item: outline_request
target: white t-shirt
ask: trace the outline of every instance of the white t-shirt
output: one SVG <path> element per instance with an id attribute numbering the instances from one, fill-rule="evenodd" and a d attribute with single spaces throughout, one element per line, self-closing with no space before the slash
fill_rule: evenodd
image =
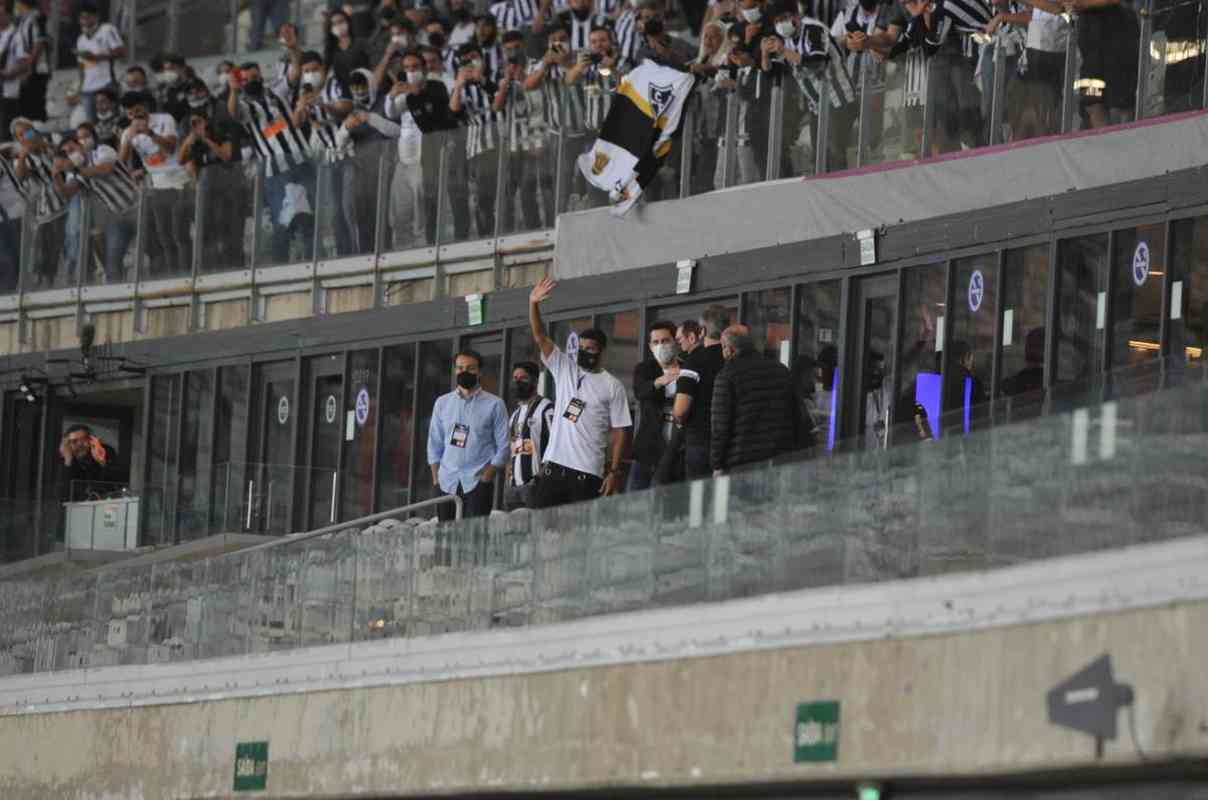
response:
<path id="1" fill-rule="evenodd" d="M 1069 27 L 1062 15 L 1054 14 L 1036 8 L 1032 8 L 1031 18 L 1027 28 L 1027 35 L 1026 46 L 1032 49 L 1050 52 L 1065 52 L 1069 31 Z"/>
<path id="2" fill-rule="evenodd" d="M 81 92 L 93 92 L 105 87 L 114 82 L 112 60 L 97 62 L 88 59 L 89 54 L 98 53 L 109 53 L 125 45 L 116 27 L 108 23 L 101 23 L 91 36 L 80 33 L 77 42 L 77 53 L 84 72 L 84 77 Z"/>
<path id="3" fill-rule="evenodd" d="M 189 183 L 189 175 L 177 160 L 175 152 L 164 154 L 151 136 L 147 134 L 138 134 L 133 136 L 131 145 L 139 154 L 145 168 L 151 179 L 152 187 L 158 189 L 176 189 L 186 187 Z M 172 115 L 155 113 L 148 116 L 149 127 L 162 138 L 176 137 L 178 129 Z"/>
<path id="4" fill-rule="evenodd" d="M 559 348 L 555 347 L 543 360 L 555 383 L 556 398 L 553 425 L 544 461 L 603 478 L 611 430 L 632 426 L 631 415 L 624 385 L 607 371 L 592 373 L 583 370 Z M 583 405 L 572 410 L 572 403 L 577 400 Z M 577 422 L 571 419 L 577 409 Z"/>

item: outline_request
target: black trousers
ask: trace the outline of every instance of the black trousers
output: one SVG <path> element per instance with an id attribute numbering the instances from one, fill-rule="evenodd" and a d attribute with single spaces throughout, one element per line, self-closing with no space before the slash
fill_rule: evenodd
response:
<path id="1" fill-rule="evenodd" d="M 603 482 L 601 478 L 556 464 L 545 464 L 541 478 L 537 481 L 533 500 L 535 508 L 550 508 L 572 503 L 585 501 L 599 497 Z"/>
<path id="2" fill-rule="evenodd" d="M 456 494 L 463 499 L 463 518 L 487 516 L 491 513 L 494 499 L 493 483 L 480 482 L 472 491 L 466 494 L 459 484 Z M 438 519 L 443 522 L 452 521 L 455 517 L 455 506 L 451 503 L 444 503 L 437 506 L 438 512 Z M 446 496 L 451 494 L 441 491 Z"/>
<path id="3" fill-rule="evenodd" d="M 47 93 L 50 76 L 34 74 L 27 77 L 20 87 L 19 101 L 20 115 L 35 121 L 45 121 L 47 117 L 46 108 Z"/>

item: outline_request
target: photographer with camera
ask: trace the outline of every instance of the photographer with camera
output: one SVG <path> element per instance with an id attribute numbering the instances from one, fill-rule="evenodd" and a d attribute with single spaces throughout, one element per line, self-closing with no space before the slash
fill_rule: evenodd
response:
<path id="1" fill-rule="evenodd" d="M 197 195 L 202 203 L 205 235 L 203 242 L 204 265 L 210 265 L 214 268 L 230 268 L 247 264 L 243 251 L 244 223 L 247 202 L 244 175 L 240 169 L 225 166 L 241 160 L 240 146 L 243 138 L 239 126 L 224 115 L 214 118 L 205 107 L 197 107 L 190 112 L 187 122 L 189 131 L 181 142 L 178 159 L 201 189 Z"/>
<path id="2" fill-rule="evenodd" d="M 612 98 L 622 74 L 619 55 L 613 45 L 612 30 L 606 26 L 598 26 L 591 31 L 588 48 L 575 53 L 575 62 L 566 75 L 566 83 L 570 86 L 578 87 L 584 113 L 585 126 L 594 136 L 598 134 L 612 102 Z"/>
<path id="3" fill-rule="evenodd" d="M 455 228 L 458 240 L 469 238 L 468 188 L 470 179 L 474 179 L 477 202 L 475 217 L 479 239 L 493 235 L 495 227 L 495 208 L 497 188 L 499 123 L 502 117 L 503 97 L 497 98 L 498 87 L 486 74 L 482 53 L 476 44 L 470 43 L 458 49 L 459 68 L 449 102 L 450 111 L 459 116 L 466 128 L 464 159 L 451 158 L 450 193 L 453 203 Z M 462 219 L 458 221 L 459 209 Z"/>
<path id="4" fill-rule="evenodd" d="M 660 64 L 680 69 L 688 69 L 690 63 L 697 57 L 696 49 L 689 43 L 668 33 L 666 29 L 660 4 L 655 0 L 648 0 L 642 10 L 641 36 L 643 44 L 639 49 L 635 62 L 639 64 L 646 59 L 650 59 Z"/>
<path id="5" fill-rule="evenodd" d="M 575 160 L 589 145 L 584 125 L 584 109 L 582 103 L 574 103 L 566 83 L 569 72 L 574 63 L 570 46 L 570 31 L 565 25 L 555 22 L 547 30 L 547 48 L 541 58 L 530 63 L 524 86 L 527 91 L 542 91 L 543 98 L 545 137 L 542 143 L 544 171 L 550 182 L 554 181 L 561 167 L 562 175 L 568 176 L 556 191 L 576 189 L 567 204 L 572 209 L 578 201 L 578 195 L 585 192 L 585 183 L 575 167 Z M 551 192 L 547 207 L 551 220 L 555 192 Z M 565 140 L 561 149 L 561 164 L 559 164 L 559 137 Z"/>

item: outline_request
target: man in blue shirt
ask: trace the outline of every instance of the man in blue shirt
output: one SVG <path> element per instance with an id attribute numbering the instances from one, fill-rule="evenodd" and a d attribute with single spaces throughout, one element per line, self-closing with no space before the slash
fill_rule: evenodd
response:
<path id="1" fill-rule="evenodd" d="M 493 503 L 493 480 L 498 470 L 505 466 L 509 453 L 508 416 L 503 400 L 480 388 L 481 355 L 468 349 L 457 354 L 455 361 L 456 390 L 437 398 L 434 408 L 428 434 L 428 456 L 434 484 L 446 495 L 460 495 L 464 500 L 464 517 L 484 516 L 490 514 Z M 440 520 L 447 521 L 454 517 L 454 509 L 448 503 L 437 507 Z"/>

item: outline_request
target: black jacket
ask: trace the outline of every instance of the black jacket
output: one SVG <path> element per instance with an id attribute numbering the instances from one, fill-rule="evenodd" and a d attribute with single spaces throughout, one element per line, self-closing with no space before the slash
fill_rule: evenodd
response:
<path id="1" fill-rule="evenodd" d="M 741 465 L 769 459 L 795 450 L 798 439 L 799 418 L 792 376 L 786 366 L 756 353 L 749 353 L 729 361 L 716 379 L 712 405 L 711 462 L 713 469 L 729 470 Z"/>
<path id="2" fill-rule="evenodd" d="M 638 405 L 638 424 L 633 438 L 632 453 L 634 460 L 651 469 L 656 467 L 663 454 L 665 444 L 662 433 L 665 395 L 663 388 L 654 386 L 654 381 L 663 375 L 663 368 L 652 358 L 647 358 L 635 367 L 633 375 L 633 386 Z"/>

